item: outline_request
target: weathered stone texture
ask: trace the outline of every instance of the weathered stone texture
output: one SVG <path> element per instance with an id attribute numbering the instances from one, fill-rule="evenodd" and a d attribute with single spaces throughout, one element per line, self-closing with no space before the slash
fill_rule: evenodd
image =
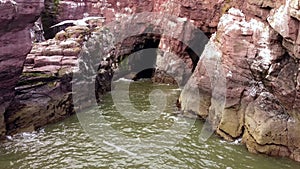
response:
<path id="1" fill-rule="evenodd" d="M 13 1 L 7 0 L 2 0 L 0 3 L 0 21 L 1 25 L 0 30 L 0 136 L 2 136 L 6 133 L 4 118 L 4 113 L 9 105 L 14 96 L 14 88 L 22 72 L 23 65 L 27 54 L 31 51 L 31 39 L 29 30 L 33 25 L 33 23 L 39 16 L 44 4 L 43 0 L 17 0 Z"/>

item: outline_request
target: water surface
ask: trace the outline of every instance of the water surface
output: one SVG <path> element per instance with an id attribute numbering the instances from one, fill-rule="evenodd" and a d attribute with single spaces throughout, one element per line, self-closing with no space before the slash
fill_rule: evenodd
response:
<path id="1" fill-rule="evenodd" d="M 175 103 L 179 93 L 175 86 L 161 85 L 155 85 L 147 81 L 131 82 L 130 89 L 129 101 L 121 102 L 126 110 L 126 104 L 133 106 L 142 113 L 153 113 L 157 116 L 155 121 L 146 123 L 138 123 L 122 116 L 122 112 L 118 111 L 110 94 L 104 96 L 102 105 L 85 113 L 88 123 L 82 121 L 75 115 L 61 122 L 51 125 L 49 125 L 37 132 L 29 133 L 24 133 L 8 138 L 0 147 L 0 169 L 29 168 L 53 169 L 68 168 L 153 168 L 187 168 L 228 169 L 294 169 L 299 168 L 300 164 L 286 158 L 277 158 L 264 155 L 250 154 L 245 147 L 237 142 L 226 142 L 213 135 L 209 140 L 204 143 L 199 141 L 199 136 L 202 128 L 203 122 L 197 120 L 191 124 L 191 129 L 186 133 L 184 138 L 179 141 L 177 145 L 172 146 L 172 140 L 163 139 L 158 140 L 152 135 L 158 135 L 165 132 L 171 138 L 181 138 L 182 134 L 178 130 L 178 128 L 171 128 L 176 122 L 181 121 L 181 125 L 189 125 L 190 119 L 185 121 L 180 117 L 173 114 L 176 110 Z M 158 112 L 147 112 L 151 107 L 148 95 L 155 89 L 162 90 L 167 97 L 167 108 Z M 144 144 L 134 143 L 137 139 L 149 141 Z M 102 123 L 99 123 L 100 116 L 106 120 Z M 111 132 L 104 130 L 107 126 L 111 127 Z M 92 129 L 90 132 L 86 129 Z M 122 139 L 123 137 L 129 140 Z"/>

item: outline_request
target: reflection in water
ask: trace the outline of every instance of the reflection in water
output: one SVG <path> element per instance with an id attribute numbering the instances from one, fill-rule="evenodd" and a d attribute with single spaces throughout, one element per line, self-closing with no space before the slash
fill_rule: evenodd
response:
<path id="1" fill-rule="evenodd" d="M 77 115 L 56 124 L 50 125 L 37 132 L 29 133 L 23 133 L 13 137 L 9 137 L 0 147 L 0 169 L 23 168 L 25 169 L 30 168 L 94 168 L 202 168 L 215 169 L 219 168 L 226 169 L 239 169 L 243 168 L 256 169 L 289 169 L 294 169 L 299 167 L 299 163 L 286 159 L 248 153 L 245 147 L 236 142 L 230 143 L 213 136 L 206 143 L 199 143 L 198 140 L 202 125 L 202 122 L 197 120 L 192 126 L 190 132 L 176 146 L 172 146 L 168 148 L 161 146 L 169 140 L 156 140 L 159 144 L 151 144 L 153 150 L 164 149 L 164 153 L 159 153 L 156 151 L 147 151 L 147 153 L 136 153 L 134 145 L 125 146 L 120 146 L 115 141 L 108 139 L 100 141 L 92 138 L 104 138 L 107 136 L 97 137 L 90 136 L 82 127 L 78 120 Z M 104 116 L 106 120 L 110 122 L 111 127 L 123 135 L 133 139 L 144 138 L 148 138 L 152 135 L 166 131 L 172 135 L 177 135 L 178 131 L 170 129 L 175 120 L 179 118 L 171 113 L 175 111 L 175 102 L 178 96 L 179 92 L 174 86 L 162 85 L 154 85 L 148 82 L 133 82 L 130 87 L 130 98 L 136 109 L 146 113 L 149 108 L 149 100 L 146 96 L 154 89 L 160 89 L 168 95 L 167 108 L 161 112 L 159 118 L 153 123 L 146 124 L 133 122 L 123 117 L 116 109 L 109 94 L 105 96 L 103 104 L 95 111 Z M 90 121 L 89 126 L 104 127 L 104 123 L 101 124 Z"/>

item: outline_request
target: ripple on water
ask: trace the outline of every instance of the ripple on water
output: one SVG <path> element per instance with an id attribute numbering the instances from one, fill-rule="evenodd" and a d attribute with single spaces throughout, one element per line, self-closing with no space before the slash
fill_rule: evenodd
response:
<path id="1" fill-rule="evenodd" d="M 198 142 L 202 124 L 202 122 L 196 121 L 187 136 L 174 147 L 167 147 L 165 153 L 159 154 L 155 150 L 162 148 L 172 142 L 167 137 L 160 140 L 154 140 L 150 145 L 124 145 L 122 148 L 126 150 L 151 149 L 137 156 L 133 156 L 123 151 L 117 151 L 114 139 L 118 139 L 114 133 L 110 133 L 106 138 L 114 138 L 110 140 L 104 140 L 109 144 L 103 144 L 93 140 L 90 136 L 81 126 L 76 116 L 74 116 L 59 123 L 45 127 L 45 129 L 38 132 L 20 134 L 9 138 L 0 146 L 0 169 L 10 169 L 19 168 L 23 169 L 34 168 L 40 169 L 67 168 L 73 169 L 80 168 L 151 168 L 155 169 L 159 168 L 166 169 L 180 168 L 235 169 L 245 168 L 254 169 L 292 169 L 299 168 L 299 163 L 287 159 L 270 157 L 263 155 L 255 155 L 248 152 L 245 147 L 236 142 L 231 143 L 222 141 L 214 135 L 203 143 Z M 178 118 L 172 114 L 179 91 L 175 89 L 171 86 L 157 85 L 158 88 L 169 91 L 168 96 L 172 97 L 174 101 L 168 102 L 167 111 L 162 111 L 160 120 L 155 123 L 144 125 L 130 122 L 130 120 L 123 118 L 116 110 L 110 97 L 106 96 L 104 104 L 99 107 L 99 112 L 106 116 L 107 120 L 110 120 L 111 124 L 99 123 L 90 123 L 89 126 L 93 129 L 110 126 L 127 136 L 136 139 L 144 137 L 148 137 L 162 129 L 169 135 L 175 135 L 179 132 L 166 126 L 171 126 Z M 142 82 L 146 84 L 140 84 L 132 87 L 132 97 L 137 93 L 138 101 L 144 96 L 140 91 L 150 88 L 148 82 Z M 138 105 L 142 106 L 148 102 L 140 101 Z"/>

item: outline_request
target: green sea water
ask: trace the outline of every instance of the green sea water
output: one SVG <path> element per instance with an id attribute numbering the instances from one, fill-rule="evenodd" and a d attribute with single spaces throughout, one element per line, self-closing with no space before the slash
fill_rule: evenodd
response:
<path id="1" fill-rule="evenodd" d="M 162 169 L 166 168 L 221 169 L 295 169 L 300 168 L 300 164 L 289 159 L 285 158 L 270 157 L 262 154 L 252 154 L 247 151 L 244 145 L 240 144 L 238 140 L 234 142 L 227 142 L 214 135 L 209 138 L 206 142 L 199 141 L 199 137 L 203 124 L 201 120 L 186 119 L 175 114 L 177 110 L 175 105 L 180 91 L 174 86 L 153 84 L 148 81 L 130 82 L 124 82 L 120 81 L 120 83 L 131 83 L 129 89 L 129 96 L 130 100 L 122 102 L 121 109 L 116 107 L 116 102 L 112 99 L 111 92 L 103 97 L 101 105 L 80 115 L 75 115 L 65 120 L 55 124 L 49 125 L 36 132 L 28 133 L 23 133 L 9 137 L 0 145 L 0 169 L 9 169 L 20 168 L 27 169 L 32 168 L 43 169 L 108 168 L 145 168 Z M 126 111 L 128 106 L 132 106 L 141 113 L 149 113 L 150 106 L 149 95 L 153 90 L 158 91 L 163 91 L 154 93 L 153 97 L 161 97 L 154 94 L 162 94 L 166 96 L 166 107 L 163 109 L 154 109 L 153 115 L 157 116 L 153 122 L 148 122 L 140 123 L 122 115 L 122 111 Z M 185 124 L 189 129 L 184 135 L 178 130 L 183 130 Z M 177 128 L 171 127 L 180 120 L 182 127 Z M 162 137 L 152 137 L 156 135 L 162 135 Z M 121 95 L 123 91 L 118 91 Z M 102 117 L 102 121 L 98 119 Z"/>

